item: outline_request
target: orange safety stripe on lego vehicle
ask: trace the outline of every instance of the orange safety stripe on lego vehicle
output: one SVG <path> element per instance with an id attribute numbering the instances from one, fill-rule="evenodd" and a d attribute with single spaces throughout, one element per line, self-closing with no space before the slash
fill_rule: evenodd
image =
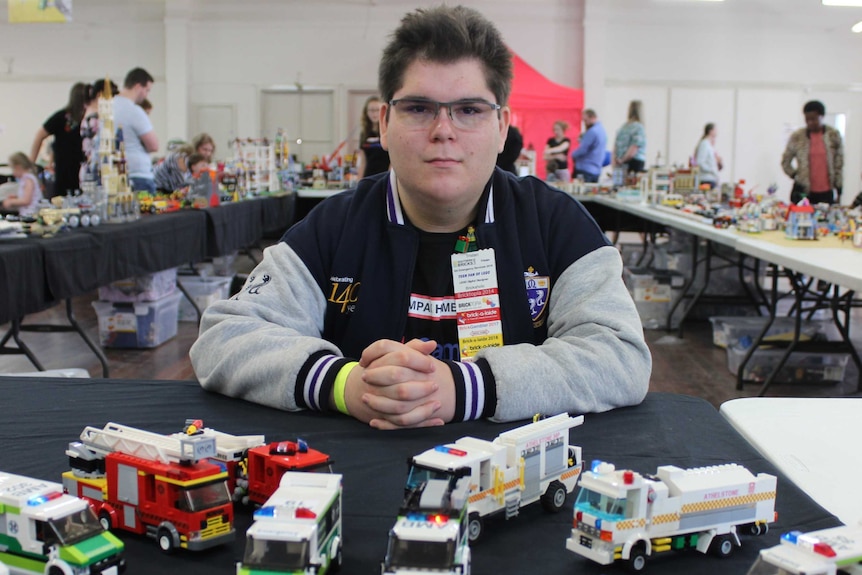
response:
<path id="1" fill-rule="evenodd" d="M 734 507 L 748 505 L 753 505 L 761 501 L 775 499 L 775 491 L 770 492 L 754 493 L 735 497 L 692 503 L 683 505 L 681 511 L 683 514 L 694 513 L 713 510 L 728 507 Z"/>
<path id="2" fill-rule="evenodd" d="M 581 470 L 580 466 L 577 466 L 571 470 L 564 472 L 560 477 L 561 480 L 566 480 L 570 478 L 579 474 L 580 474 Z"/>
<path id="3" fill-rule="evenodd" d="M 653 525 L 658 525 L 667 523 L 678 522 L 680 519 L 680 514 L 676 513 L 669 513 L 655 516 L 652 520 Z"/>
<path id="4" fill-rule="evenodd" d="M 223 472 L 198 479 L 184 480 L 179 480 L 160 475 L 155 475 L 156 479 L 168 483 L 177 485 L 181 487 L 187 487 L 212 482 L 220 479 L 222 480 L 226 480 L 228 476 L 227 472 Z"/>
<path id="5" fill-rule="evenodd" d="M 639 519 L 632 519 L 620 521 L 616 522 L 615 526 L 617 530 L 627 530 L 635 528 L 641 528 L 645 525 L 645 521 L 644 517 Z"/>
<path id="6" fill-rule="evenodd" d="M 474 503 L 479 501 L 490 495 L 493 493 L 493 489 L 487 489 L 469 497 L 469 503 Z M 503 490 L 506 491 L 520 485 L 520 479 L 516 479 L 503 484 Z"/>

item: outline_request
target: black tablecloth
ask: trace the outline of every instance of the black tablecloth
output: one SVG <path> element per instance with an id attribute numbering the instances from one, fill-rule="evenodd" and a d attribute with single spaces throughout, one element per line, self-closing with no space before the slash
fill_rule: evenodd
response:
<path id="1" fill-rule="evenodd" d="M 201 210 L 207 217 L 206 248 L 206 255 L 210 257 L 221 256 L 251 245 L 260 239 L 263 234 L 263 218 L 262 213 L 266 200 L 253 200 L 234 203 L 226 203 L 214 208 L 208 208 Z"/>
<path id="2" fill-rule="evenodd" d="M 296 193 L 290 193 L 263 199 L 262 211 L 262 225 L 264 237 L 271 237 L 280 238 L 287 229 L 291 226 L 294 221 L 295 210 L 296 206 Z"/>
<path id="3" fill-rule="evenodd" d="M 0 243 L 0 325 L 22 315 L 22 309 L 29 313 L 49 307 L 47 292 L 43 253 L 37 245 L 14 240 L 13 243 Z"/>
<path id="4" fill-rule="evenodd" d="M 64 451 L 86 425 L 103 426 L 108 420 L 163 433 L 178 432 L 186 418 L 202 418 L 207 426 L 233 434 L 265 434 L 268 441 L 301 437 L 335 459 L 335 471 L 344 475 L 344 574 L 376 574 L 403 494 L 407 458 L 433 446 L 467 435 L 488 439 L 525 422 L 496 424 L 485 421 L 456 424 L 434 429 L 379 432 L 346 417 L 306 413 L 287 413 L 204 392 L 194 382 L 140 382 L 124 380 L 73 380 L 10 378 L 0 378 L 5 415 L 0 420 L 0 470 L 58 481 L 67 464 Z M 737 462 L 756 472 L 778 473 L 706 401 L 674 394 L 650 394 L 643 405 L 587 416 L 583 425 L 570 430 L 570 443 L 582 446 L 585 460 L 601 459 L 642 472 L 653 473 L 658 465 L 669 464 L 691 467 Z M 514 520 L 488 519 L 484 539 L 472 546 L 473 574 L 527 574 L 618 573 L 622 566 L 600 567 L 566 550 L 564 541 L 570 534 L 574 496 L 570 494 L 562 513 L 549 515 L 537 504 L 525 508 Z M 648 571 L 657 574 L 744 574 L 761 548 L 777 544 L 779 535 L 793 528 L 808 530 L 838 525 L 838 521 L 779 474 L 777 520 L 766 537 L 743 537 L 743 547 L 724 560 L 690 551 L 665 553 L 652 559 Z M 231 545 L 200 552 L 179 551 L 171 556 L 162 555 L 153 540 L 120 531 L 116 533 L 126 542 L 129 574 L 175 573 L 200 574 L 235 573 L 234 561 L 242 556 L 245 530 L 251 522 L 251 509 L 239 507 L 236 514 L 237 540 Z"/>

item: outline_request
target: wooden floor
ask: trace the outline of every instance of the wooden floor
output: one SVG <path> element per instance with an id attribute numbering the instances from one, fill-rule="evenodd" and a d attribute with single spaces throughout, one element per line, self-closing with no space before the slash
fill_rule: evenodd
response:
<path id="1" fill-rule="evenodd" d="M 725 350 L 712 346 L 712 332 L 710 322 L 688 322 L 683 340 L 662 330 L 646 330 L 646 338 L 653 355 L 653 369 L 650 387 L 652 391 L 675 392 L 704 398 L 716 406 L 729 399 L 754 396 L 759 392 L 758 386 L 752 385 L 741 391 L 735 390 L 735 378 L 728 370 Z M 188 357 L 188 352 L 197 335 L 196 323 L 180 322 L 177 336 L 154 349 L 105 349 L 109 361 L 111 378 L 140 379 L 194 380 L 195 376 Z M 86 369 L 94 377 L 101 377 L 101 366 L 91 351 L 75 333 L 22 333 L 22 338 L 42 361 L 46 369 L 77 367 Z M 851 362 L 843 384 L 813 386 L 789 385 L 775 385 L 767 393 L 771 396 L 840 396 L 856 394 L 856 371 Z M 95 293 L 74 299 L 74 314 L 94 341 L 98 342 L 97 318 L 91 303 L 97 298 Z M 30 372 L 36 370 L 25 357 L 20 355 L 0 355 L 0 373 Z M 65 323 L 65 306 L 57 306 L 49 310 L 27 317 L 24 324 Z M 854 339 L 857 349 L 862 350 L 861 310 L 856 310 Z M 9 328 L 8 324 L 2 327 L 3 334 Z"/>

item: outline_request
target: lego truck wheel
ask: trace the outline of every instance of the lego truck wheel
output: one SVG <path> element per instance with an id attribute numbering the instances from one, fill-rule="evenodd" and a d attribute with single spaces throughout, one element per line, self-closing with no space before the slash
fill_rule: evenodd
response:
<path id="1" fill-rule="evenodd" d="M 627 561 L 626 566 L 629 571 L 637 573 L 641 572 L 645 569 L 647 562 L 647 558 L 644 546 L 642 543 L 632 548 L 630 552 L 629 558 Z"/>
<path id="2" fill-rule="evenodd" d="M 541 503 L 546 510 L 553 513 L 557 513 L 564 507 L 567 495 L 566 488 L 564 484 L 558 481 L 552 481 L 541 499 Z"/>
<path id="3" fill-rule="evenodd" d="M 724 558 L 729 557 L 733 552 L 735 545 L 732 535 L 729 534 L 725 535 L 716 536 L 711 543 L 711 550 L 716 557 Z"/>
<path id="4" fill-rule="evenodd" d="M 178 545 L 178 534 L 175 529 L 168 527 L 160 527 L 157 532 L 157 542 L 160 549 L 166 554 L 171 554 Z"/>
<path id="5" fill-rule="evenodd" d="M 747 535 L 755 536 L 759 536 L 767 534 L 769 528 L 767 523 L 762 523 L 756 522 L 754 523 L 747 524 L 740 527 L 741 532 Z"/>
<path id="6" fill-rule="evenodd" d="M 482 518 L 477 512 L 469 513 L 467 526 L 469 542 L 472 543 L 478 541 L 484 533 L 484 523 Z"/>
<path id="7" fill-rule="evenodd" d="M 101 510 L 98 515 L 98 519 L 103 528 L 107 531 L 111 530 L 112 526 L 112 520 L 109 512 L 105 510 Z"/>

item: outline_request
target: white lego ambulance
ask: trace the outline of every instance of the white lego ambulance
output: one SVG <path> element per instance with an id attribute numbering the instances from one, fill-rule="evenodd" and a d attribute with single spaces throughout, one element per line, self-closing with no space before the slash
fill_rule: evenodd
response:
<path id="1" fill-rule="evenodd" d="M 758 558 L 747 574 L 750 575 L 862 575 L 862 526 L 842 526 L 805 533 L 795 531 L 783 534 L 779 545 L 768 549 L 761 550 Z"/>

